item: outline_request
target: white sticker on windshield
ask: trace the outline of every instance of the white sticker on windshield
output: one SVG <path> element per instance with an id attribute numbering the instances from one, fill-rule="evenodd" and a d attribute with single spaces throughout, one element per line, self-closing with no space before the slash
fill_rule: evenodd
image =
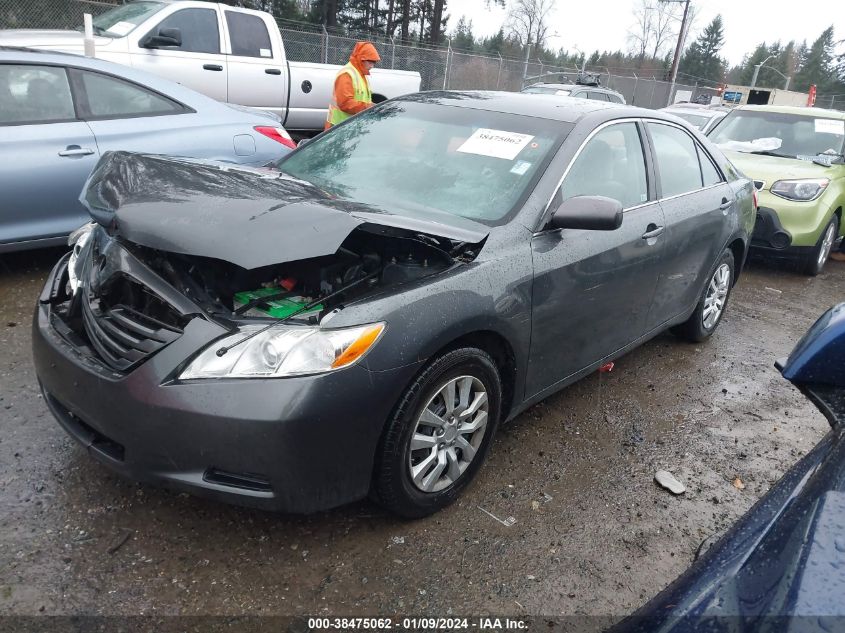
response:
<path id="1" fill-rule="evenodd" d="M 456 150 L 459 152 L 512 160 L 516 157 L 523 148 L 530 143 L 535 136 L 498 130 L 479 128 Z"/>
<path id="2" fill-rule="evenodd" d="M 520 176 L 525 174 L 531 166 L 531 163 L 526 161 L 517 161 L 514 165 L 509 172 Z"/>
<path id="3" fill-rule="evenodd" d="M 270 49 L 264 48 L 259 48 L 259 53 L 261 57 L 271 57 L 272 53 Z"/>
<path id="4" fill-rule="evenodd" d="M 821 133 L 839 135 L 845 135 L 845 120 L 827 119 L 815 119 L 815 133 Z"/>
<path id="5" fill-rule="evenodd" d="M 135 25 L 130 22 L 122 21 L 116 23 L 107 29 L 106 30 L 107 32 L 115 34 L 119 36 L 123 36 L 129 33 L 133 29 Z"/>

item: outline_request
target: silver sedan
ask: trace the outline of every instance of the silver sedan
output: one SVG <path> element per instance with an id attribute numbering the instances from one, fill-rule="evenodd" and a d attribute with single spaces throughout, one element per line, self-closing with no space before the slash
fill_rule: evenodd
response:
<path id="1" fill-rule="evenodd" d="M 218 102 L 173 82 L 120 65 L 75 55 L 0 48 L 0 247 L 0 252 L 60 244 L 72 230 L 91 219 L 78 198 L 88 176 L 102 154 L 113 149 L 216 160 L 258 166 L 280 158 L 295 146 L 276 115 Z"/>

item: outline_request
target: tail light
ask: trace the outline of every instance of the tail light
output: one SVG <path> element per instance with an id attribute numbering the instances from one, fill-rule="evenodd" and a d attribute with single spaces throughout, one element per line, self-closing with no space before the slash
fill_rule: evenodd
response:
<path id="1" fill-rule="evenodd" d="M 288 133 L 283 127 L 261 126 L 257 126 L 253 128 L 263 135 L 289 148 L 294 149 L 296 148 L 296 144 Z"/>
<path id="2" fill-rule="evenodd" d="M 753 195 L 753 203 L 755 212 L 757 211 L 758 207 L 758 192 L 756 186 L 755 186 L 752 191 Z"/>

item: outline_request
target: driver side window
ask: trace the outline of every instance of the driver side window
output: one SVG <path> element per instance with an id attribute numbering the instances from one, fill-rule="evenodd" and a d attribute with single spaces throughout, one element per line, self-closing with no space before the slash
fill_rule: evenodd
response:
<path id="1" fill-rule="evenodd" d="M 611 125 L 601 130 L 587 142 L 573 163 L 560 188 L 561 201 L 577 196 L 602 196 L 618 200 L 625 209 L 648 202 L 648 192 L 645 161 L 639 132 L 634 122 L 625 122 Z"/>
<path id="2" fill-rule="evenodd" d="M 160 33 L 162 29 L 178 28 L 181 32 L 182 44 L 178 47 L 168 47 L 163 50 L 177 50 L 185 52 L 192 52 L 216 54 L 220 54 L 220 42 L 217 11 L 213 9 L 190 8 L 177 11 L 166 18 L 154 29 L 153 33 Z"/>

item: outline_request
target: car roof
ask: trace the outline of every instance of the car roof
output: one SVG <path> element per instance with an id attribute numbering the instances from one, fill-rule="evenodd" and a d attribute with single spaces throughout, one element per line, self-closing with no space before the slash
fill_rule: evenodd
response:
<path id="1" fill-rule="evenodd" d="M 156 75 L 127 66 L 74 53 L 33 49 L 18 47 L 0 46 L 0 63 L 20 63 L 70 66 L 98 71 L 128 80 L 162 93 L 171 98 L 193 107 L 201 106 L 205 109 L 213 109 L 221 103 L 184 86 Z"/>
<path id="2" fill-rule="evenodd" d="M 599 91 L 608 92 L 616 94 L 621 94 L 616 91 L 605 87 L 582 84 L 578 84 L 550 83 L 539 82 L 525 87 L 527 88 L 536 87 L 557 88 L 555 89 L 568 90 L 581 89 Z"/>
<path id="3" fill-rule="evenodd" d="M 735 110 L 769 112 L 819 118 L 832 118 L 845 120 L 845 112 L 821 108 L 798 106 L 755 105 L 745 105 L 736 107 Z"/>
<path id="4" fill-rule="evenodd" d="M 589 114 L 599 111 L 607 111 L 615 116 L 611 118 L 638 117 L 655 118 L 672 121 L 676 120 L 653 110 L 603 101 L 574 98 L 562 99 L 555 95 L 492 91 L 429 91 L 398 97 L 396 101 L 410 101 L 430 103 L 542 118 L 570 123 L 574 123 Z"/>
<path id="5" fill-rule="evenodd" d="M 707 117 L 707 116 L 711 117 L 726 113 L 721 111 L 710 109 L 705 107 L 700 109 L 685 108 L 674 106 L 670 106 L 665 108 L 661 108 L 660 111 L 672 113 L 673 112 L 679 112 L 690 115 L 699 115 Z"/>

